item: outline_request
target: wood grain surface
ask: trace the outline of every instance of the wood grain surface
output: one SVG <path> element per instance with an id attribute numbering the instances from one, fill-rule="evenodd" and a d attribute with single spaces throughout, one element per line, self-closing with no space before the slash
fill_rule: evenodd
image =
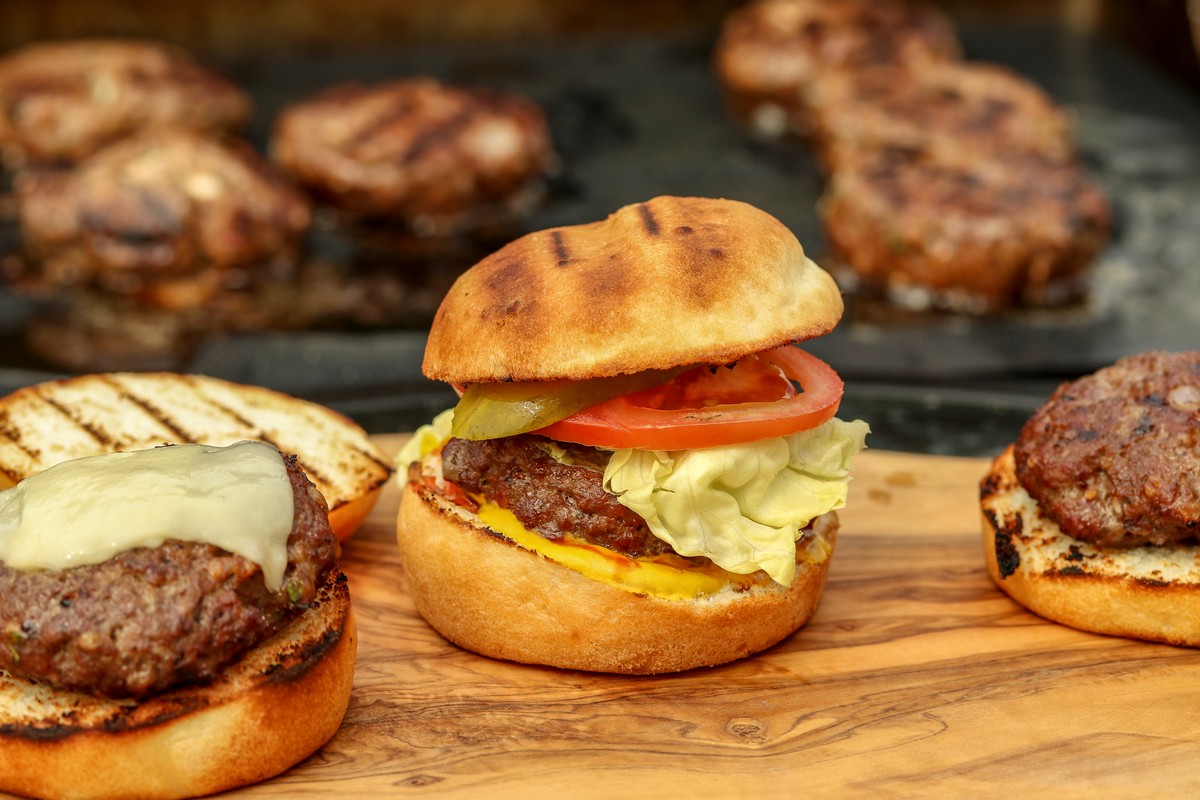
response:
<path id="1" fill-rule="evenodd" d="M 1043 621 L 1015 605 L 992 585 L 983 570 L 975 489 L 985 461 L 869 451 L 859 457 L 830 578 L 820 609 L 806 628 L 766 653 L 723 667 L 660 677 L 609 676 L 519 665 L 487 659 L 451 646 L 423 623 L 406 597 L 404 572 L 393 543 L 397 490 L 391 485 L 364 528 L 345 547 L 343 565 L 350 579 L 361 635 L 354 696 L 342 728 L 326 748 L 284 775 L 243 791 L 259 797 L 574 798 L 1029 796 L 1082 797 L 1187 795 L 1200 787 L 1200 652 L 1092 635 Z M 400 437 L 381 437 L 392 451 Z"/>

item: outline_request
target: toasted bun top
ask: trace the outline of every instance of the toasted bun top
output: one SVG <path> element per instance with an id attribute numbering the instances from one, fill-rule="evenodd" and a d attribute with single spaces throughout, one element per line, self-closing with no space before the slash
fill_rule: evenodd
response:
<path id="1" fill-rule="evenodd" d="M 460 276 L 443 301 L 430 331 L 423 367 L 428 378 L 460 383 L 591 378 L 702 363 L 727 363 L 751 353 L 821 335 L 834 328 L 844 307 L 835 281 L 807 257 L 793 233 L 773 216 L 745 203 L 729 200 L 664 196 L 622 208 L 603 221 L 536 232 L 513 241 Z"/>
<path id="2" fill-rule="evenodd" d="M 230 382 L 206 376 L 169 373 L 103 373 L 35 384 L 0 399 L 0 488 L 5 488 L 62 461 L 110 452 L 146 449 L 166 444 L 197 443 L 224 446 L 243 440 L 263 440 L 276 446 L 282 453 L 298 455 L 298 463 L 325 497 L 330 509 L 330 521 L 341 539 L 353 532 L 392 473 L 390 460 L 355 422 L 323 406 L 261 387 Z"/>

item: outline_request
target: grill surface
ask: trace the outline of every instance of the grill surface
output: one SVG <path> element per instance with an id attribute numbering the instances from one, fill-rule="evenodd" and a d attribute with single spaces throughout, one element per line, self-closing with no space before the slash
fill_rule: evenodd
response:
<path id="1" fill-rule="evenodd" d="M 898 311 L 851 292 L 842 326 L 809 347 L 853 381 L 951 386 L 1029 386 L 1094 370 L 1127 353 L 1153 348 L 1195 348 L 1200 321 L 1200 100 L 1109 41 L 1054 26 L 992 23 L 959 26 L 968 58 L 1006 63 L 1033 79 L 1076 114 L 1082 154 L 1110 196 L 1118 223 L 1113 242 L 1095 268 L 1090 296 L 1083 306 L 981 319 Z M 227 66 L 227 72 L 254 95 L 257 108 L 251 139 L 264 148 L 271 121 L 283 105 L 336 82 L 428 74 L 467 84 L 494 85 L 528 94 L 546 108 L 563 166 L 539 206 L 508 234 L 599 219 L 622 205 L 663 193 L 745 199 L 782 219 L 819 261 L 825 250 L 814 207 L 821 190 L 820 177 L 802 144 L 755 142 L 728 119 L 710 68 L 711 38 L 562 42 L 532 46 L 484 45 L 268 58 Z M 222 337 L 205 342 L 181 368 L 266 386 L 354 408 L 368 408 L 382 397 L 419 415 L 445 399 L 418 375 L 425 329 L 438 301 L 453 277 L 497 242 L 459 241 L 427 262 L 390 251 L 386 236 L 362 250 L 325 226 L 313 235 L 312 250 L 334 277 L 384 267 L 410 289 L 399 309 L 372 322 L 323 320 L 321 329 Z M 0 290 L 0 389 L 5 390 L 57 374 L 25 351 L 21 329 L 35 309 L 28 300 Z M 0 230 L 0 245 L 10 251 L 17 245 L 11 224 Z"/>

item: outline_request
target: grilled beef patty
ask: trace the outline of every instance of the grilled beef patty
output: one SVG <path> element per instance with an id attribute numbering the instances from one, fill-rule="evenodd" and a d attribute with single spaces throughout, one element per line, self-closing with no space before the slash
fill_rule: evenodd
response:
<path id="1" fill-rule="evenodd" d="M 827 73 L 811 92 L 817 149 L 827 170 L 837 169 L 835 144 L 872 148 L 895 146 L 926 149 L 976 159 L 1034 156 L 1054 161 L 1073 161 L 1075 144 L 1068 115 L 1041 88 L 1004 66 L 980 62 L 942 61 L 904 67 L 889 66 Z"/>
<path id="2" fill-rule="evenodd" d="M 1111 212 L 1103 192 L 1077 164 L 1029 155 L 995 159 L 978 159 L 966 154 L 897 146 L 863 147 L 844 145 L 836 159 L 838 167 L 820 204 L 822 223 L 832 251 L 858 274 L 865 284 L 884 286 L 894 299 L 906 304 L 913 295 L 922 295 L 920 302 L 970 312 L 985 312 L 1024 306 L 1056 305 L 1079 296 L 1089 264 L 1108 242 Z"/>
<path id="3" fill-rule="evenodd" d="M 280 591 L 267 591 L 260 567 L 241 557 L 207 544 L 171 540 L 158 547 L 128 550 L 103 563 L 64 570 L 20 571 L 0 565 L 0 667 L 10 673 L 69 689 L 118 698 L 140 698 L 184 684 L 206 682 L 303 612 L 336 565 L 340 546 L 329 525 L 326 502 L 292 457 L 285 458 L 295 497 L 293 529 L 288 540 L 288 565 Z"/>
<path id="4" fill-rule="evenodd" d="M 154 41 L 88 39 L 30 44 L 0 59 L 0 158 L 13 170 L 34 165 L 74 163 L 123 138 L 143 129 L 171 126 L 212 133 L 233 132 L 243 128 L 251 115 L 251 102 L 246 93 L 222 76 L 198 64 L 188 53 L 170 45 Z"/>
<path id="5" fill-rule="evenodd" d="M 935 5 L 917 0 L 843 0 L 834 3 L 821 0 L 756 0 L 731 12 L 723 25 L 714 53 L 714 68 L 735 117 L 766 135 L 809 134 L 810 122 L 809 92 L 830 72 L 879 65 L 897 65 L 957 58 L 961 49 L 950 19 Z"/>
<path id="6" fill-rule="evenodd" d="M 102 150 L 71 171 L 21 173 L 15 185 L 19 221 L 27 254 L 37 266 L 38 279 L 50 287 L 95 286 L 150 306 L 179 310 L 198 306 L 222 289 L 246 285 L 269 265 L 290 263 L 312 219 L 308 199 L 246 144 L 212 140 L 196 133 L 174 130 L 141 134 Z"/>
<path id="7" fill-rule="evenodd" d="M 1200 531 L 1200 417 L 1200 351 L 1175 353 L 1151 352 L 1121 359 L 1111 366 L 1060 387 L 1025 425 L 1015 447 L 1017 477 L 1045 514 L 1072 537 L 1104 546 L 1160 545 L 1195 540 Z"/>
<path id="8" fill-rule="evenodd" d="M 651 533 L 640 516 L 619 503 L 616 497 L 604 490 L 602 480 L 608 454 L 593 448 L 565 443 L 561 444 L 574 464 L 562 464 L 538 444 L 546 440 L 528 434 L 493 440 L 471 441 L 454 438 L 447 441 L 442 453 L 443 476 L 467 491 L 480 494 L 512 512 L 527 527 L 550 539 L 557 539 L 568 533 L 578 538 L 634 557 L 672 552 L 669 546 Z"/>
<path id="9" fill-rule="evenodd" d="M 522 96 L 459 88 L 430 79 L 397 79 L 374 85 L 346 84 L 335 86 L 285 108 L 280 115 L 272 135 L 271 150 L 275 160 L 318 199 L 343 210 L 368 217 L 408 220 L 447 220 L 490 206 L 512 202 L 547 167 L 551 155 L 550 134 L 540 107 Z"/>

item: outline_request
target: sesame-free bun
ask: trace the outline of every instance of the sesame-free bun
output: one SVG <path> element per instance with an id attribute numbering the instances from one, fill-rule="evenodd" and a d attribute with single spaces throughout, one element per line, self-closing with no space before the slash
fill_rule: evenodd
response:
<path id="1" fill-rule="evenodd" d="M 1054 521 L 1044 516 L 1016 477 L 1014 452 L 1011 446 L 995 459 L 982 481 L 980 490 L 984 555 L 990 578 L 1017 602 L 1040 616 L 1084 631 L 1191 646 L 1200 646 L 1200 545 L 1147 545 L 1131 547 L 1099 547 L 1064 534 Z"/>
<path id="2" fill-rule="evenodd" d="M 257 646 L 212 684 L 182 688 L 138 702 L 110 700 L 56 689 L 0 672 L 0 790 L 41 798 L 158 798 L 162 800 L 206 795 L 261 781 L 287 770 L 326 743 L 340 726 L 349 701 L 355 667 L 357 635 L 346 578 L 335 570 L 319 593 L 315 605 L 279 633 Z"/>
<path id="3" fill-rule="evenodd" d="M 517 545 L 490 529 L 475 515 L 413 480 L 404 487 L 398 518 L 398 542 L 410 594 L 420 614 L 446 639 L 461 647 L 493 658 L 579 670 L 632 674 L 657 674 L 725 663 L 757 653 L 781 641 L 807 622 L 815 610 L 824 589 L 830 558 L 817 565 L 799 562 L 790 588 L 765 580 L 741 592 L 730 586 L 713 595 L 689 600 L 670 600 L 632 592 L 588 577 Z M 815 528 L 834 547 L 838 523 L 835 511 L 816 519 Z"/>
<path id="4" fill-rule="evenodd" d="M 730 363 L 745 355 L 826 334 L 840 320 L 844 303 L 833 279 L 808 258 L 792 232 L 774 217 L 746 203 L 731 200 L 663 196 L 622 208 L 602 221 L 539 231 L 521 237 L 481 261 L 459 278 L 441 303 L 430 332 L 422 369 L 429 378 L 455 383 L 593 378 L 687 365 Z"/>
<path id="5" fill-rule="evenodd" d="M 391 462 L 355 422 L 323 406 L 265 388 L 204 376 L 160 372 L 92 374 L 28 386 L 0 399 L 0 490 L 62 461 L 109 452 L 151 448 L 164 444 L 200 443 L 223 447 L 243 440 L 266 440 L 282 452 L 297 455 L 299 464 L 326 499 L 333 532 L 343 540 L 356 530 L 377 500 L 379 492 L 392 473 Z"/>

